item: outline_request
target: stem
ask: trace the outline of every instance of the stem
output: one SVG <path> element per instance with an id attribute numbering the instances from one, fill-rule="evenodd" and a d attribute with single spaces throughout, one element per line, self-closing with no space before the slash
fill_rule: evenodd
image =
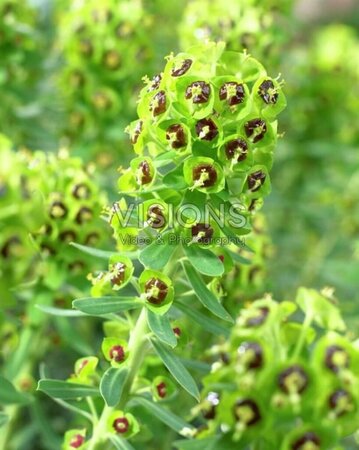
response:
<path id="1" fill-rule="evenodd" d="M 313 315 L 311 311 L 310 313 L 307 313 L 304 321 L 303 324 L 300 335 L 295 348 L 292 356 L 292 360 L 296 359 L 298 357 L 302 350 L 305 343 L 305 340 L 307 336 L 307 332 L 311 324 L 313 319 Z"/>
<path id="2" fill-rule="evenodd" d="M 128 347 L 129 353 L 129 359 L 128 361 L 130 369 L 123 391 L 123 394 L 120 402 L 118 406 L 120 408 L 124 408 L 130 395 L 132 386 L 145 356 L 147 342 L 145 338 L 148 331 L 147 322 L 147 312 L 145 308 L 143 308 L 138 318 L 136 325 L 131 334 Z M 94 429 L 93 435 L 90 441 L 89 440 L 88 450 L 103 449 L 103 444 L 107 438 L 107 421 L 114 408 L 105 405 L 97 425 Z"/>

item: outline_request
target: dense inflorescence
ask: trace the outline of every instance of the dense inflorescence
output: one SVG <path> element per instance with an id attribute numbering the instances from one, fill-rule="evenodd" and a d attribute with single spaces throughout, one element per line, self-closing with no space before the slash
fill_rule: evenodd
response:
<path id="1" fill-rule="evenodd" d="M 296 450 L 310 448 L 321 450 L 334 448 L 344 438 L 357 430 L 358 409 L 358 376 L 359 350 L 357 341 L 353 342 L 348 335 L 344 324 L 330 291 L 318 292 L 301 288 L 295 302 L 277 302 L 269 297 L 254 301 L 241 311 L 228 343 L 216 347 L 215 352 L 226 353 L 226 359 L 213 364 L 211 374 L 206 377 L 202 403 L 200 409 L 207 425 L 199 430 L 198 438 L 203 439 L 221 432 L 216 438 L 218 448 L 247 448 L 248 443 L 264 449 Z M 290 318 L 298 307 L 306 314 L 302 322 Z"/>
<path id="2" fill-rule="evenodd" d="M 146 70 L 150 70 L 151 44 L 147 38 L 149 19 L 145 14 L 140 1 L 120 1 L 108 0 L 100 4 L 95 1 L 70 2 L 67 13 L 61 15 L 58 45 L 67 64 L 60 73 L 59 80 L 60 90 L 63 92 L 68 113 L 68 122 L 65 134 L 70 141 L 86 143 L 94 151 L 106 151 L 114 156 L 114 150 L 118 151 L 118 144 L 124 141 L 123 128 L 134 116 L 136 93 L 136 85 Z"/>
<path id="3" fill-rule="evenodd" d="M 270 59 L 271 63 L 278 59 L 278 51 L 288 39 L 288 29 L 283 33 L 284 25 L 292 7 L 292 0 L 277 1 L 237 0 L 192 0 L 186 7 L 182 21 L 179 26 L 180 41 L 182 48 L 187 48 L 195 42 L 200 42 L 206 39 L 225 41 L 229 50 L 242 51 L 246 49 L 256 57 Z"/>

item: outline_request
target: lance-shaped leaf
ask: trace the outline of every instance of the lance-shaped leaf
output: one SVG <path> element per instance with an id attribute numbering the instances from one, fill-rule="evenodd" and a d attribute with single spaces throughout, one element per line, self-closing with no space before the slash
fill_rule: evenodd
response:
<path id="1" fill-rule="evenodd" d="M 209 250 L 202 248 L 194 244 L 189 246 L 183 245 L 185 253 L 193 267 L 200 273 L 204 275 L 215 277 L 216 276 L 221 276 L 224 271 L 224 266 L 220 259 L 214 253 Z"/>
<path id="2" fill-rule="evenodd" d="M 98 258 L 107 260 L 112 256 L 116 255 L 121 256 L 125 256 L 131 259 L 136 259 L 138 256 L 138 252 L 124 252 L 118 253 L 104 250 L 98 249 L 92 247 L 86 246 L 72 242 L 71 241 L 70 245 L 85 253 Z"/>
<path id="3" fill-rule="evenodd" d="M 213 293 L 207 287 L 205 283 L 198 273 L 194 269 L 191 265 L 185 262 L 183 264 L 186 275 L 197 297 L 203 305 L 215 315 L 226 321 L 233 322 L 232 318 Z"/>
<path id="4" fill-rule="evenodd" d="M 73 307 L 89 315 L 102 315 L 135 309 L 141 307 L 142 303 L 135 297 L 107 297 L 89 297 L 73 300 Z"/>
<path id="5" fill-rule="evenodd" d="M 117 405 L 120 400 L 122 394 L 123 388 L 127 378 L 128 373 L 128 369 L 124 367 L 120 368 L 111 367 L 103 374 L 100 384 L 100 392 L 106 403 L 109 407 L 113 407 Z"/>
<path id="6" fill-rule="evenodd" d="M 166 408 L 144 397 L 138 397 L 131 399 L 131 404 L 140 405 L 147 409 L 152 415 L 161 421 L 166 425 L 176 432 L 185 436 L 190 436 L 196 429 L 189 424 L 180 417 L 176 415 Z"/>
<path id="7" fill-rule="evenodd" d="M 189 308 L 186 304 L 180 302 L 176 302 L 176 308 L 180 309 L 181 311 L 200 325 L 207 331 L 217 336 L 222 335 L 228 338 L 230 334 L 230 330 L 218 322 L 218 319 L 213 319 L 207 316 L 193 308 Z"/>
<path id="8" fill-rule="evenodd" d="M 199 393 L 198 388 L 193 378 L 188 371 L 181 362 L 174 354 L 172 350 L 171 350 L 156 339 L 151 339 L 151 342 L 155 351 L 164 364 L 170 372 L 180 385 L 192 396 L 199 401 Z"/>
<path id="9" fill-rule="evenodd" d="M 217 444 L 221 436 L 213 436 L 208 438 L 200 439 L 181 440 L 173 442 L 173 446 L 177 449 L 182 450 L 216 450 L 220 448 Z"/>
<path id="10" fill-rule="evenodd" d="M 6 413 L 0 412 L 0 427 L 1 427 L 7 423 L 9 419 L 8 415 L 4 414 Z"/>
<path id="11" fill-rule="evenodd" d="M 32 397 L 28 394 L 19 392 L 13 385 L 10 381 L 0 375 L 0 404 L 8 405 L 11 404 L 26 404 L 32 401 Z"/>
<path id="12" fill-rule="evenodd" d="M 167 315 L 161 315 L 156 314 L 149 310 L 147 310 L 147 319 L 149 327 L 151 330 L 157 337 L 160 341 L 174 348 L 177 344 L 177 339 L 174 333 Z"/>
<path id="13" fill-rule="evenodd" d="M 109 435 L 109 438 L 112 443 L 117 450 L 135 450 L 133 446 L 125 439 L 122 438 L 122 437 L 115 435 Z"/>
<path id="14" fill-rule="evenodd" d="M 60 380 L 47 379 L 43 379 L 39 381 L 37 389 L 43 392 L 49 396 L 53 398 L 57 398 L 66 400 L 75 399 L 83 397 L 91 397 L 99 395 L 99 390 L 95 387 L 87 385 L 83 385 L 76 383 L 69 382 Z"/>
<path id="15" fill-rule="evenodd" d="M 153 242 L 142 250 L 139 257 L 140 262 L 145 266 L 155 270 L 159 270 L 166 266 L 173 253 L 176 248 L 175 244 L 169 242 L 170 234 L 171 233 L 167 232 L 153 241 Z"/>

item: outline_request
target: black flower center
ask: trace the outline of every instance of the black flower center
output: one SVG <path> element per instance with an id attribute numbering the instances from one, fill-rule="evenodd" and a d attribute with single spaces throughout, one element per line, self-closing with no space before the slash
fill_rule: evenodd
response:
<path id="1" fill-rule="evenodd" d="M 68 210 L 64 203 L 60 201 L 54 201 L 50 206 L 50 217 L 52 217 L 54 219 L 61 219 L 66 217 L 68 213 Z"/>
<path id="2" fill-rule="evenodd" d="M 197 122 L 196 127 L 196 133 L 197 135 L 200 139 L 210 141 L 214 139 L 218 134 L 218 130 L 217 126 L 213 120 L 211 119 L 202 119 Z"/>
<path id="3" fill-rule="evenodd" d="M 166 110 L 166 103 L 167 103 L 166 99 L 166 95 L 165 91 L 162 90 L 157 93 L 153 98 L 150 105 L 150 110 L 151 112 L 152 110 L 153 116 L 157 116 L 165 112 Z"/>
<path id="4" fill-rule="evenodd" d="M 193 104 L 200 104 L 207 103 L 209 99 L 211 91 L 211 88 L 209 84 L 203 81 L 196 81 L 187 87 L 185 94 L 185 98 L 188 99 L 192 99 Z"/>
<path id="5" fill-rule="evenodd" d="M 328 404 L 331 409 L 335 410 L 336 416 L 338 417 L 342 416 L 353 409 L 354 405 L 353 404 L 353 400 L 351 394 L 347 391 L 343 389 L 339 389 L 330 396 L 328 400 Z"/>
<path id="6" fill-rule="evenodd" d="M 205 419 L 210 420 L 215 418 L 216 414 L 216 409 L 220 402 L 220 397 L 218 393 L 216 392 L 209 392 L 205 399 L 205 405 L 203 409 L 203 415 Z"/>
<path id="7" fill-rule="evenodd" d="M 307 375 L 303 368 L 298 365 L 294 365 L 289 367 L 280 373 L 278 377 L 278 383 L 281 390 L 287 394 L 295 393 L 300 394 L 304 392 L 308 385 L 309 380 Z"/>
<path id="8" fill-rule="evenodd" d="M 257 369 L 263 367 L 263 352 L 262 348 L 258 343 L 254 342 L 244 342 L 237 348 L 238 357 L 239 361 L 245 365 L 249 369 Z"/>
<path id="9" fill-rule="evenodd" d="M 255 143 L 261 140 L 264 136 L 267 131 L 267 126 L 265 121 L 259 118 L 256 118 L 249 121 L 245 124 L 245 130 L 247 137 L 252 138 L 250 139 Z"/>
<path id="10" fill-rule="evenodd" d="M 259 170 L 259 171 L 254 172 L 248 176 L 248 188 L 253 192 L 255 192 L 259 190 L 264 183 L 266 179 L 266 174 L 263 172 Z"/>
<path id="11" fill-rule="evenodd" d="M 157 278 L 154 277 L 152 278 L 146 282 L 145 287 L 145 291 L 147 295 L 147 299 L 150 303 L 155 304 L 161 304 L 165 299 L 168 293 L 168 287 L 166 283 L 165 283 L 161 280 Z"/>
<path id="12" fill-rule="evenodd" d="M 137 178 L 140 185 L 143 185 L 151 183 L 152 179 L 153 179 L 149 163 L 147 161 L 143 161 L 139 164 L 138 171 L 138 178 Z"/>
<path id="13" fill-rule="evenodd" d="M 312 432 L 308 432 L 294 442 L 291 447 L 292 450 L 303 450 L 309 447 L 307 444 L 313 444 L 312 449 L 320 449 L 320 440 L 318 436 L 314 433 Z"/>
<path id="14" fill-rule="evenodd" d="M 161 228 L 165 226 L 166 222 L 163 210 L 159 205 L 153 205 L 148 208 L 147 215 L 147 223 L 153 228 Z"/>
<path id="15" fill-rule="evenodd" d="M 62 242 L 66 242 L 66 243 L 75 241 L 76 239 L 76 233 L 72 230 L 64 230 L 59 234 L 59 238 Z"/>
<path id="16" fill-rule="evenodd" d="M 72 191 L 72 194 L 75 198 L 80 199 L 85 199 L 89 198 L 90 194 L 90 190 L 88 186 L 84 183 L 80 183 L 76 185 L 75 185 Z"/>
<path id="17" fill-rule="evenodd" d="M 350 357 L 346 350 L 342 347 L 337 345 L 332 345 L 327 347 L 325 357 L 325 365 L 332 371 L 336 373 L 340 372 L 343 368 L 348 368 L 350 363 Z"/>
<path id="18" fill-rule="evenodd" d="M 259 87 L 258 92 L 259 96 L 261 97 L 266 104 L 274 104 L 277 102 L 278 98 L 278 93 L 275 88 L 274 83 L 270 80 L 264 80 Z"/>
<path id="19" fill-rule="evenodd" d="M 231 160 L 238 163 L 246 159 L 248 151 L 248 146 L 245 140 L 240 138 L 238 138 L 227 142 L 227 143 L 225 147 L 225 151 L 227 159 Z"/>
<path id="20" fill-rule="evenodd" d="M 150 92 L 158 89 L 160 85 L 162 78 L 161 74 L 157 74 L 152 78 L 151 83 L 148 88 L 147 91 L 148 92 Z"/>
<path id="21" fill-rule="evenodd" d="M 240 399 L 236 401 L 236 402 L 233 408 L 233 412 L 236 419 L 240 422 L 247 426 L 253 426 L 261 420 L 261 416 L 259 408 L 256 402 L 251 399 Z"/>
<path id="22" fill-rule="evenodd" d="M 254 314 L 249 317 L 246 321 L 246 326 L 251 327 L 253 327 L 261 325 L 265 322 L 269 314 L 269 308 L 267 307 L 261 307 L 256 309 Z"/>
<path id="23" fill-rule="evenodd" d="M 166 138 L 169 142 L 171 147 L 175 149 L 178 149 L 186 146 L 187 145 L 185 133 L 183 126 L 179 124 L 173 124 L 168 127 L 166 133 Z"/>
<path id="24" fill-rule="evenodd" d="M 113 50 L 109 50 L 105 52 L 103 59 L 105 65 L 111 70 L 115 70 L 119 68 L 121 63 L 121 59 L 120 55 L 117 51 Z"/>
<path id="25" fill-rule="evenodd" d="M 82 207 L 78 212 L 75 218 L 75 219 L 78 224 L 82 224 L 89 221 L 93 218 L 93 213 L 91 209 L 87 207 Z"/>
<path id="26" fill-rule="evenodd" d="M 173 67 L 171 74 L 174 77 L 178 77 L 183 75 L 189 70 L 191 66 L 193 61 L 190 59 L 185 59 L 181 64 L 181 65 L 177 67 L 178 66 Z"/>
<path id="27" fill-rule="evenodd" d="M 136 144 L 140 135 L 143 126 L 143 122 L 144 121 L 140 120 L 137 122 L 132 135 L 131 136 L 131 142 L 132 144 Z"/>
<path id="28" fill-rule="evenodd" d="M 192 225 L 191 232 L 192 236 L 198 243 L 207 245 L 211 243 L 211 240 L 213 236 L 214 232 L 213 228 L 208 224 L 204 223 L 199 223 L 193 226 Z"/>
<path id="29" fill-rule="evenodd" d="M 208 164 L 201 164 L 192 169 L 194 170 L 192 172 L 193 181 L 198 182 L 200 182 L 200 187 L 210 187 L 214 186 L 217 180 L 217 173 L 215 169 L 212 165 Z"/>
<path id="30" fill-rule="evenodd" d="M 124 281 L 125 279 L 125 275 L 126 265 L 120 262 L 116 262 L 118 263 L 113 264 L 110 269 L 111 273 L 111 281 L 112 285 L 120 286 Z"/>
<path id="31" fill-rule="evenodd" d="M 220 100 L 227 100 L 227 102 L 230 106 L 234 106 L 243 102 L 245 98 L 245 92 L 243 84 L 235 82 L 227 82 L 221 86 L 219 93 Z"/>

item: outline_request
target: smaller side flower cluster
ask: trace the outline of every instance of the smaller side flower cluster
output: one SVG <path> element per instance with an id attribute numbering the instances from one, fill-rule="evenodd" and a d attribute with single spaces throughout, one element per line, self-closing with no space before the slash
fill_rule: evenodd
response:
<path id="1" fill-rule="evenodd" d="M 356 431 L 359 415 L 358 390 L 359 344 L 340 332 L 346 329 L 329 291 L 321 293 L 303 288 L 298 291 L 296 302 L 277 302 L 269 297 L 255 301 L 242 311 L 233 330 L 230 341 L 216 351 L 227 354 L 220 363 L 215 363 L 211 374 L 206 377 L 201 408 L 206 425 L 198 435 L 199 439 L 222 430 L 222 441 L 234 441 L 237 448 L 245 448 L 248 443 L 265 443 L 265 449 L 300 450 L 309 448 L 319 450 L 328 449 Z M 306 313 L 303 323 L 288 319 L 298 307 Z"/>

